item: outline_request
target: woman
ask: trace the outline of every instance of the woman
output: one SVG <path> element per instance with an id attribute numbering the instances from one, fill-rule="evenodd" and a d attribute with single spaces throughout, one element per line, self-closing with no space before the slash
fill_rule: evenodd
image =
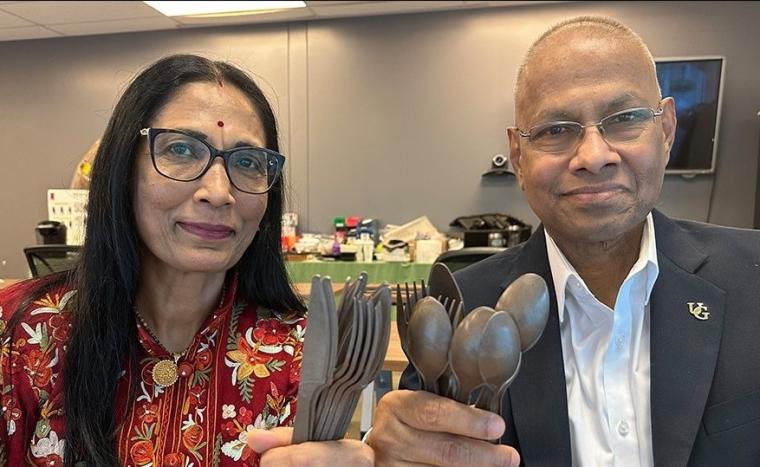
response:
<path id="1" fill-rule="evenodd" d="M 248 443 L 260 450 L 288 444 L 288 433 L 277 430 L 261 439 L 250 439 L 255 430 L 290 424 L 295 414 L 304 326 L 304 306 L 289 284 L 279 246 L 284 157 L 279 154 L 275 116 L 260 89 L 245 73 L 230 65 L 190 55 L 179 55 L 160 60 L 136 77 L 119 100 L 99 146 L 91 182 L 86 239 L 79 266 L 72 272 L 15 286 L 0 293 L 2 340 L 0 367 L 4 424 L 0 424 L 0 464 L 9 465 L 138 465 L 169 466 L 256 465 L 260 458 Z M 265 454 L 262 464 L 311 454 L 315 465 L 337 456 L 348 465 L 371 463 L 371 450 L 358 442 L 344 441 L 273 449 Z"/>

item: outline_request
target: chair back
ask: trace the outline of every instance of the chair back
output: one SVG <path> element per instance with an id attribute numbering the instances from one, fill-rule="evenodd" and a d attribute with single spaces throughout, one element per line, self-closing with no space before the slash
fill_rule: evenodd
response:
<path id="1" fill-rule="evenodd" d="M 442 253 L 435 261 L 446 264 L 452 272 L 463 268 L 502 251 L 506 249 L 502 247 L 467 247 L 457 250 L 450 250 Z"/>
<path id="2" fill-rule="evenodd" d="M 68 270 L 74 267 L 78 262 L 82 247 L 78 245 L 54 244 L 49 244 L 45 245 L 37 245 L 24 248 L 24 253 L 26 257 L 32 277 L 41 277 L 51 273 Z"/>

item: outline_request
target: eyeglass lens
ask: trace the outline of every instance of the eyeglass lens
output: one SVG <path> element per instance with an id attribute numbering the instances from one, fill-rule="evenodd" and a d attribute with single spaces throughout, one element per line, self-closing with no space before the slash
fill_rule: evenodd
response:
<path id="1" fill-rule="evenodd" d="M 654 112 L 647 108 L 637 108 L 616 113 L 601 120 L 599 126 L 603 137 L 610 143 L 620 143 L 637 139 L 649 126 L 653 121 Z M 565 152 L 575 147 L 582 137 L 584 126 L 576 122 L 551 122 L 531 128 L 529 138 L 532 144 L 538 149 L 545 152 Z"/>
<path id="2" fill-rule="evenodd" d="M 170 132 L 162 132 L 157 134 L 153 140 L 152 154 L 156 168 L 162 175 L 180 181 L 190 181 L 199 177 L 208 166 L 211 152 L 208 146 L 194 137 L 180 133 Z M 262 150 L 251 148 L 242 148 L 230 152 L 227 164 L 227 172 L 233 185 L 242 191 L 253 193 L 262 193 L 268 190 L 274 182 L 279 168 L 278 163 L 274 156 Z"/>

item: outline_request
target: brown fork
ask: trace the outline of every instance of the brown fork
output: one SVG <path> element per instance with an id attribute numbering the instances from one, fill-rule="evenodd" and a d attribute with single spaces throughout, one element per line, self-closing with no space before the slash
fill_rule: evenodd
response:
<path id="1" fill-rule="evenodd" d="M 451 370 L 450 366 L 447 366 L 445 371 L 438 380 L 439 393 L 444 396 L 453 399 L 457 393 L 458 389 L 458 381 L 455 374 Z M 447 297 L 443 299 L 444 306 L 452 323 L 452 332 L 455 331 L 457 326 L 461 320 L 463 307 L 463 303 L 451 298 Z"/>
<path id="2" fill-rule="evenodd" d="M 408 347 L 408 338 L 407 336 L 408 328 L 407 309 L 408 297 L 406 302 L 402 300 L 401 289 L 401 285 L 397 283 L 396 292 L 396 322 L 400 343 L 403 351 L 407 358 L 409 354 Z M 408 286 L 405 285 L 408 293 Z"/>

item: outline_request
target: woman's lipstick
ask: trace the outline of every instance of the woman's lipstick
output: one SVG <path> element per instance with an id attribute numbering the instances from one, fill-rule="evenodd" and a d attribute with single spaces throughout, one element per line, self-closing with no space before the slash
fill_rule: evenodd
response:
<path id="1" fill-rule="evenodd" d="M 178 225 L 187 232 L 206 240 L 222 240 L 234 235 L 234 230 L 228 226 L 221 224 L 194 223 L 186 222 L 178 222 Z"/>

